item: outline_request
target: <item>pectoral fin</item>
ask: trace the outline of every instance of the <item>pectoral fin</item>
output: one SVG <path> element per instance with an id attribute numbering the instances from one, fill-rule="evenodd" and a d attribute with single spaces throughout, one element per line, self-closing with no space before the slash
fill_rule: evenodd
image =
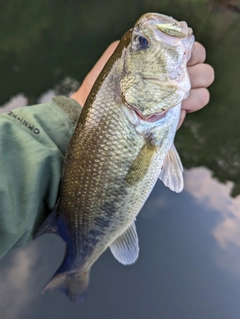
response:
<path id="1" fill-rule="evenodd" d="M 147 173 L 153 156 L 157 149 L 157 147 L 148 143 L 146 143 L 140 150 L 137 156 L 130 167 L 125 179 L 126 185 L 127 187 L 131 187 L 134 186 L 142 180 Z"/>
<path id="2" fill-rule="evenodd" d="M 138 236 L 136 230 L 135 222 L 133 221 L 132 223 L 123 234 L 118 237 L 110 246 L 110 249 L 112 253 L 117 260 L 124 265 L 127 265 L 132 264 L 137 260 L 139 253 Z"/>
<path id="3" fill-rule="evenodd" d="M 169 187 L 172 191 L 174 191 L 178 193 L 182 191 L 184 182 L 183 181 L 183 167 L 178 153 L 174 145 L 173 145 L 166 157 L 160 174 L 159 177 L 165 185 L 165 186 Z"/>

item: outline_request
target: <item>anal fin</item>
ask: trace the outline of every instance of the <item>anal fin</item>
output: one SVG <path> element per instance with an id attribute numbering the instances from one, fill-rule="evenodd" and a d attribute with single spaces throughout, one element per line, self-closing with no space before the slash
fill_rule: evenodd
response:
<path id="1" fill-rule="evenodd" d="M 139 253 L 139 245 L 138 236 L 136 230 L 135 222 L 133 221 L 129 227 L 110 245 L 110 249 L 112 253 L 117 260 L 124 265 L 127 265 L 132 264 L 137 260 Z"/>

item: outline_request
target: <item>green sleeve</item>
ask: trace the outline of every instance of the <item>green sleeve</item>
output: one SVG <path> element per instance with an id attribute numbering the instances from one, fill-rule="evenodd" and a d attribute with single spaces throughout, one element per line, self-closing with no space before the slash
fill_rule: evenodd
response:
<path id="1" fill-rule="evenodd" d="M 56 202 L 61 174 L 61 170 L 66 149 L 74 129 L 75 124 L 81 111 L 81 107 L 76 101 L 62 97 L 56 97 L 49 103 L 16 109 L 7 113 L 0 115 L 0 258 L 10 250 L 24 245 L 28 242 L 32 240 L 34 234 L 45 218 L 53 208 Z"/>

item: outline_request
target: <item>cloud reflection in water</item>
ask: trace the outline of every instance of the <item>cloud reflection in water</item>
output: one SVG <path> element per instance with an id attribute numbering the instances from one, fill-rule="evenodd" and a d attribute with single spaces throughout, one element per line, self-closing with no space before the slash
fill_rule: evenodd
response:
<path id="1" fill-rule="evenodd" d="M 1 318 L 12 319 L 20 318 L 18 317 L 27 311 L 27 307 L 29 303 L 35 298 L 34 282 L 34 278 L 33 274 L 38 260 L 38 250 L 36 250 L 36 246 L 31 245 L 19 250 L 18 250 L 7 256 L 8 260 L 3 267 L 1 267 L 0 301 Z"/>
<path id="2" fill-rule="evenodd" d="M 227 182 L 226 184 L 222 184 L 212 177 L 212 172 L 204 167 L 200 167 L 185 171 L 185 190 L 197 199 L 202 207 L 216 211 L 221 215 L 219 221 L 212 230 L 212 234 L 216 240 L 219 246 L 216 256 L 218 264 L 235 275 L 240 275 L 240 196 L 233 198 L 230 197 L 230 193 L 233 186 L 233 182 Z"/>
<path id="3" fill-rule="evenodd" d="M 21 92 L 13 97 L 6 103 L 0 107 L 0 113 L 2 113 L 7 112 L 16 108 L 22 107 L 27 105 L 28 101 L 28 100 Z"/>

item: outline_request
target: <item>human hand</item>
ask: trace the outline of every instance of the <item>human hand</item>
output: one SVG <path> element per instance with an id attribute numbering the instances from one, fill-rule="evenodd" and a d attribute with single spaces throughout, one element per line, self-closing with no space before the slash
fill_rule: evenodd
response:
<path id="1" fill-rule="evenodd" d="M 199 43 L 195 41 L 193 48 L 192 55 L 190 59 L 187 64 L 187 67 L 191 83 L 191 88 L 189 96 L 187 99 L 183 100 L 180 118 L 178 127 L 181 126 L 186 116 L 186 113 L 194 112 L 204 107 L 209 101 L 210 96 L 207 87 L 211 85 L 214 79 L 214 70 L 210 65 L 203 63 L 206 58 L 206 52 L 204 47 Z M 116 48 L 119 42 L 120 41 L 115 41 L 109 46 L 85 78 L 82 84 L 78 90 L 70 97 L 76 100 L 79 104 L 83 106 L 87 98 L 94 83 L 105 64 Z"/>
<path id="2" fill-rule="evenodd" d="M 208 104 L 210 97 L 209 90 L 208 92 L 207 87 L 211 85 L 214 80 L 214 70 L 209 64 L 203 63 L 206 58 L 206 52 L 204 47 L 198 42 L 194 42 L 194 44 L 191 57 L 187 64 L 187 68 L 189 75 L 191 83 L 191 88 L 190 93 L 187 99 L 183 100 L 180 118 L 178 128 L 182 125 L 187 113 L 194 112 L 199 110 Z"/>

